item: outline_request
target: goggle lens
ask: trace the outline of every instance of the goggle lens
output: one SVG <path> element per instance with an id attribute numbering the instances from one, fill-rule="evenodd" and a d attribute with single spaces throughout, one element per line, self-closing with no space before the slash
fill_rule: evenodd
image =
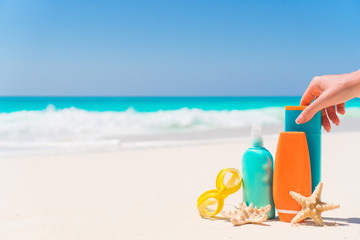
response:
<path id="1" fill-rule="evenodd" d="M 209 217 L 207 218 L 214 216 L 214 214 L 216 211 L 218 207 L 218 201 L 214 198 L 208 198 L 210 199 L 206 199 L 199 207 L 199 209 L 201 216 L 206 217 L 204 218 Z"/>
<path id="2" fill-rule="evenodd" d="M 228 188 L 232 188 L 238 185 L 239 184 L 241 179 L 240 179 L 238 174 L 235 174 L 235 173 L 231 171 L 227 171 L 224 176 L 224 180 L 223 181 L 224 185 Z"/>

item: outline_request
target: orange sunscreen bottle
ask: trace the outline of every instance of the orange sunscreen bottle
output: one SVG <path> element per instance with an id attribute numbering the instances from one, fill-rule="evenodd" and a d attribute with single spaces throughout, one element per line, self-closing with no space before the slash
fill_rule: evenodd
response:
<path id="1" fill-rule="evenodd" d="M 301 209 L 301 205 L 290 196 L 289 192 L 294 191 L 303 195 L 304 196 L 311 196 L 311 170 L 309 153 L 306 135 L 304 132 L 281 132 L 279 137 L 275 159 L 273 181 L 273 194 L 275 206 L 277 210 L 280 221 L 286 222 L 290 222 Z"/>

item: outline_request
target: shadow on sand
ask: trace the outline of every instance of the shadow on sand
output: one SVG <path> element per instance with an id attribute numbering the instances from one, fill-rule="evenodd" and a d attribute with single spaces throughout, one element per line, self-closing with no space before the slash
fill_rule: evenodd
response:
<path id="1" fill-rule="evenodd" d="M 350 224 L 360 224 L 360 218 L 356 217 L 346 218 L 337 218 L 323 217 L 324 222 L 324 226 L 330 226 L 328 227 L 335 226 L 347 226 Z M 323 227 L 321 226 L 316 225 L 314 221 L 310 219 L 307 219 L 302 223 L 294 226 L 298 226 L 302 225 L 304 226 L 308 226 Z M 202 218 L 209 221 L 223 221 L 230 222 L 230 218 L 220 217 L 215 217 L 211 218 Z M 274 218 L 276 219 L 267 220 L 267 222 L 274 222 L 279 221 L 278 217 Z M 271 226 L 265 222 L 256 225 L 267 226 Z"/>
<path id="2" fill-rule="evenodd" d="M 216 217 L 208 218 L 203 217 L 201 218 L 209 221 L 217 221 L 221 220 L 219 221 L 231 222 L 231 220 L 230 219 L 225 217 L 221 217 L 215 216 Z M 270 226 L 270 225 L 263 222 L 264 223 L 252 223 L 250 224 L 254 224 L 262 226 Z M 243 225 L 249 224 L 250 223 L 247 223 Z"/>
<path id="3" fill-rule="evenodd" d="M 325 217 L 322 219 L 332 221 L 344 222 L 345 223 L 356 224 L 360 224 L 360 218 L 356 217 L 346 218 L 333 218 Z"/>
<path id="4" fill-rule="evenodd" d="M 360 218 L 356 217 L 346 218 L 339 218 L 323 217 L 324 222 L 324 226 L 347 226 L 350 224 L 360 224 Z M 317 225 L 316 226 L 315 222 L 310 219 L 306 219 L 304 223 L 301 223 L 301 225 L 311 226 L 315 226 L 322 227 Z"/>

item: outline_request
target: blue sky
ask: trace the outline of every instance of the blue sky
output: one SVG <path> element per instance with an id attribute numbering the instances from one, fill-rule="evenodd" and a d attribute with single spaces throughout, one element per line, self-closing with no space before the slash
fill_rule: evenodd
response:
<path id="1" fill-rule="evenodd" d="M 175 1 L 140 0 L 124 1 L 4 1 L 0 0 L 0 95 L 45 96 L 127 96 L 131 95 L 152 96 L 210 96 L 301 95 L 313 76 L 349 72 L 360 68 L 360 1 L 309 1 L 213 1 L 209 0 Z"/>

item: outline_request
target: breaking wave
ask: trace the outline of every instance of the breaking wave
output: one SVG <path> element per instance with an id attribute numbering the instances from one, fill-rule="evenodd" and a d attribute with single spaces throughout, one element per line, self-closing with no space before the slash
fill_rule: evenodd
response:
<path id="1" fill-rule="evenodd" d="M 56 109 L 53 105 L 49 105 L 45 110 L 39 111 L 21 111 L 9 113 L 0 113 L 0 147 L 5 146 L 14 145 L 21 146 L 25 145 L 29 147 L 50 144 L 58 144 L 62 145 L 79 143 L 116 144 L 125 136 L 156 134 L 163 134 L 182 131 L 196 131 L 218 129 L 239 128 L 248 127 L 255 123 L 263 125 L 277 124 L 281 124 L 284 119 L 283 107 L 272 107 L 260 109 L 244 110 L 227 110 L 217 111 L 213 110 L 207 111 L 199 109 L 191 109 L 185 108 L 177 110 L 173 110 L 152 112 L 137 112 L 131 108 L 122 112 L 116 112 L 112 111 L 104 112 L 88 111 L 76 108 Z M 360 108 L 355 107 L 347 109 L 346 118 L 360 118 Z"/>

